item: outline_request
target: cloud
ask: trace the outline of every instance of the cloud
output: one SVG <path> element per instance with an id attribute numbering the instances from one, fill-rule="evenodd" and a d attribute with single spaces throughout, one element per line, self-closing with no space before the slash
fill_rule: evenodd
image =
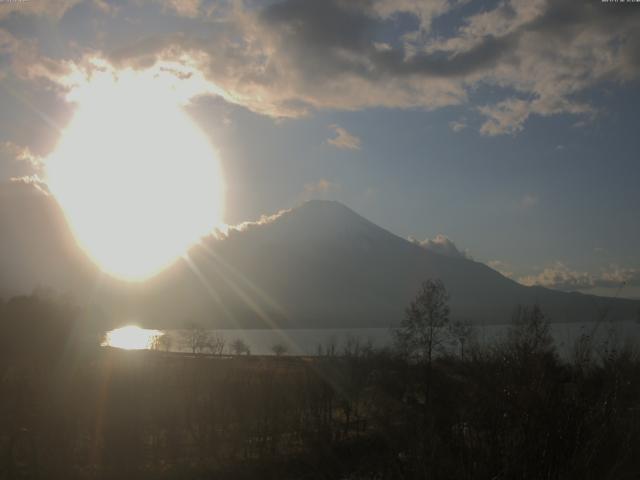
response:
<path id="1" fill-rule="evenodd" d="M 466 122 L 462 119 L 460 120 L 456 120 L 449 122 L 449 127 L 455 132 L 459 132 L 466 128 L 467 126 Z"/>
<path id="2" fill-rule="evenodd" d="M 313 1 L 287 0 L 253 4 L 240 0 L 208 10 L 196 0 L 168 0 L 163 10 L 185 17 L 171 32 L 144 36 L 122 48 L 91 51 L 120 67 L 148 68 L 161 62 L 187 65 L 205 80 L 191 94 L 217 95 L 253 111 L 278 118 L 303 116 L 319 109 L 358 110 L 372 107 L 433 109 L 461 104 L 483 116 L 479 131 L 488 136 L 519 133 L 531 116 L 574 115 L 582 122 L 597 115 L 599 108 L 583 98 L 591 88 L 605 81 L 619 83 L 638 79 L 640 72 L 640 10 L 637 5 L 568 0 L 505 0 L 472 15 L 460 8 L 466 1 L 371 0 L 352 2 L 340 0 Z M 448 30 L 435 30 L 432 23 L 443 16 L 458 14 L 458 26 Z M 497 98 L 491 103 L 476 101 L 477 91 L 488 86 Z M 32 75 L 45 76 L 54 68 L 54 61 L 29 68 Z M 58 13 L 65 2 L 55 2 Z M 398 21 L 401 15 L 416 21 Z"/>
<path id="3" fill-rule="evenodd" d="M 418 18 L 420 22 L 420 26 L 419 31 L 426 31 L 430 28 L 432 20 L 467 2 L 469 0 L 433 0 L 429 1 L 419 0 L 379 0 L 372 3 L 372 7 L 378 15 L 384 18 L 392 18 L 399 13 L 406 13 L 411 14 Z"/>
<path id="4" fill-rule="evenodd" d="M 30 165 L 35 170 L 40 170 L 42 167 L 42 158 L 35 154 L 27 147 L 22 147 L 10 141 L 7 141 L 0 143 L 0 155 L 19 162 L 24 162 Z"/>
<path id="5" fill-rule="evenodd" d="M 49 192 L 45 183 L 40 180 L 37 176 L 27 176 L 21 177 L 12 178 L 8 181 L 0 181 L 0 198 L 10 198 L 8 204 L 18 198 L 26 196 L 31 197 L 49 196 Z"/>
<path id="6" fill-rule="evenodd" d="M 462 251 L 458 249 L 454 242 L 444 235 L 438 234 L 432 239 L 418 240 L 411 236 L 407 239 L 412 243 L 432 252 L 450 257 L 465 258 L 470 258 L 467 251 Z"/>
<path id="7" fill-rule="evenodd" d="M 599 273 L 595 273 L 583 272 L 571 269 L 565 264 L 561 262 L 556 263 L 543 269 L 539 274 L 526 276 L 519 278 L 518 281 L 524 285 L 531 286 L 537 285 L 559 290 L 573 291 L 576 290 L 588 290 L 599 287 L 612 288 L 616 288 L 623 285 L 634 286 L 640 285 L 640 270 L 632 268 L 621 268 L 614 265 L 610 266 L 609 270 L 604 270 Z"/>
<path id="8" fill-rule="evenodd" d="M 49 196 L 50 194 L 47 184 L 37 175 L 25 175 L 27 176 L 15 177 L 10 178 L 9 183 L 15 185 L 22 185 L 31 187 L 37 192 L 46 196 Z"/>
<path id="9" fill-rule="evenodd" d="M 569 269 L 566 265 L 561 262 L 557 262 L 552 266 L 544 268 L 539 274 L 527 276 L 519 278 L 519 282 L 530 287 L 536 285 L 561 290 L 578 290 L 595 288 L 593 276 L 585 272 L 581 272 Z"/>
<path id="10" fill-rule="evenodd" d="M 11 70 L 15 68 L 16 57 L 21 48 L 21 42 L 14 36 L 5 29 L 0 28 L 0 57 L 3 60 L 0 64 L 0 80 L 6 76 Z M 32 45 L 25 46 L 27 47 L 23 50 L 32 49 Z M 0 12 L 1 10 L 1 4 L 0 6 Z"/>
<path id="11" fill-rule="evenodd" d="M 330 196 L 340 188 L 340 185 L 336 183 L 323 178 L 317 181 L 306 183 L 303 188 L 302 196 L 303 200 L 308 200 L 314 198 L 326 198 Z"/>
<path id="12" fill-rule="evenodd" d="M 39 176 L 43 174 L 43 169 L 44 165 L 42 157 L 32 152 L 28 147 L 24 147 L 10 141 L 0 142 L 0 179 L 4 180 L 8 179 L 33 178 L 37 178 L 40 183 Z"/>
<path id="13" fill-rule="evenodd" d="M 487 118 L 480 128 L 480 132 L 484 135 L 493 136 L 501 134 L 514 134 L 522 130 L 524 124 L 531 112 L 529 102 L 511 98 L 494 105 L 482 106 L 477 109 Z"/>
<path id="14" fill-rule="evenodd" d="M 47 16 L 59 19 L 70 9 L 77 4 L 81 3 L 82 0 L 48 0 L 44 1 L 38 0 L 33 0 L 19 1 L 13 0 L 0 3 L 0 19 L 13 14 L 34 15 Z M 96 1 L 97 5 L 103 2 Z"/>
<path id="15" fill-rule="evenodd" d="M 170 9 L 174 10 L 177 14 L 181 16 L 194 18 L 198 16 L 200 10 L 201 4 L 201 0 L 167 0 L 164 4 Z"/>
<path id="16" fill-rule="evenodd" d="M 328 127 L 335 132 L 336 136 L 327 140 L 328 143 L 338 148 L 342 149 L 359 150 L 361 147 L 361 141 L 359 137 L 353 135 L 343 128 L 336 124 L 333 124 Z"/>
<path id="17" fill-rule="evenodd" d="M 548 100 L 538 99 L 534 101 L 527 101 L 515 98 L 510 98 L 496 104 L 478 107 L 478 111 L 487 118 L 480 128 L 480 133 L 489 136 L 504 134 L 515 134 L 523 130 L 526 121 L 533 113 L 542 116 L 548 116 L 563 113 L 595 115 L 593 107 L 583 103 L 572 103 L 564 99 Z"/>
<path id="18" fill-rule="evenodd" d="M 66 78 L 75 64 L 74 61 L 62 59 L 56 60 L 43 55 L 36 40 L 29 38 L 18 38 L 5 29 L 0 28 L 0 81 L 9 74 L 11 74 L 22 80 L 38 82 L 44 80 L 48 82 L 47 88 L 63 89 Z M 0 13 L 4 4 L 0 2 Z M 26 3 L 45 3 L 47 2 L 24 2 Z"/>
<path id="19" fill-rule="evenodd" d="M 497 271 L 504 276 L 512 279 L 514 275 L 511 269 L 510 265 L 503 261 L 497 260 L 491 260 L 486 263 L 489 267 Z"/>
<path id="20" fill-rule="evenodd" d="M 610 270 L 602 272 L 596 281 L 596 286 L 605 287 L 618 287 L 623 284 L 629 286 L 640 286 L 640 269 L 630 268 L 623 268 L 616 266 L 612 266 Z"/>
<path id="21" fill-rule="evenodd" d="M 252 228 L 268 224 L 273 222 L 284 215 L 292 211 L 294 209 L 283 209 L 274 214 L 268 215 L 262 215 L 257 221 L 246 221 L 236 225 L 226 225 L 221 230 L 214 232 L 214 236 L 221 238 L 231 236 L 235 233 L 245 231 Z"/>

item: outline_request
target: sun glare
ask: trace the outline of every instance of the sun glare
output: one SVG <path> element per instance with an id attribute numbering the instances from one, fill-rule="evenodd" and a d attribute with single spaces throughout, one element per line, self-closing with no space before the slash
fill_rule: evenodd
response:
<path id="1" fill-rule="evenodd" d="M 74 116 L 46 164 L 47 182 L 50 190 L 61 206 L 78 243 L 103 271 L 122 279 L 137 281 L 151 277 L 173 262 L 195 242 L 222 224 L 224 190 L 221 168 L 216 155 L 206 137 L 184 111 L 170 89 L 157 76 L 126 70 L 117 74 L 113 72 L 98 72 L 74 91 L 72 99 L 79 104 Z"/>
<path id="2" fill-rule="evenodd" d="M 102 346 L 107 346 L 129 350 L 141 350 L 153 348 L 158 339 L 164 334 L 160 330 L 144 329 L 137 326 L 126 326 L 108 332 Z"/>

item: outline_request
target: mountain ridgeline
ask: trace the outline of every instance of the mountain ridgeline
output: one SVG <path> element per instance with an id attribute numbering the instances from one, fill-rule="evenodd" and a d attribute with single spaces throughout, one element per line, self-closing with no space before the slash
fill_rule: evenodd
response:
<path id="1" fill-rule="evenodd" d="M 485 324 L 508 322 L 517 305 L 539 304 L 552 321 L 589 321 L 604 317 L 615 320 L 636 318 L 640 301 L 615 299 L 522 286 L 481 263 L 468 259 L 434 253 L 378 227 L 338 202 L 315 200 L 263 221 L 232 230 L 223 238 L 208 237 L 192 248 L 187 256 L 151 280 L 140 284 L 128 284 L 108 278 L 89 266 L 80 251 L 71 256 L 64 274 L 53 286 L 60 290 L 69 290 L 102 313 L 104 318 L 117 323 L 134 321 L 159 328 L 179 327 L 188 322 L 198 322 L 218 328 L 326 328 L 388 327 L 397 325 L 422 281 L 429 278 L 441 278 L 449 292 L 452 318 Z M 10 257 L 15 265 L 23 258 L 37 284 L 47 285 L 47 272 L 43 267 L 41 280 L 34 272 L 37 268 L 29 259 L 30 251 L 21 252 L 15 245 Z M 61 231 L 62 214 L 46 216 L 52 230 Z M 45 250 L 57 253 L 62 248 L 53 244 L 62 235 L 56 235 Z M 30 228 L 13 222 L 13 232 Z M 6 277 L 0 288 L 9 289 Z M 39 224 L 39 233 L 48 227 Z"/>
<path id="2" fill-rule="evenodd" d="M 267 222 L 251 225 L 241 231 L 233 231 L 223 240 L 208 240 L 190 252 L 193 262 L 229 308 L 229 326 L 236 322 L 241 326 L 269 327 L 271 322 L 280 327 L 386 327 L 396 325 L 403 316 L 405 307 L 415 295 L 421 282 L 428 278 L 440 278 L 450 294 L 452 318 L 479 323 L 507 323 L 517 305 L 539 304 L 554 321 L 573 321 L 596 320 L 606 314 L 609 319 L 632 319 L 640 306 L 638 301 L 605 298 L 577 293 L 564 293 L 543 288 L 522 286 L 482 263 L 465 258 L 446 256 L 424 249 L 377 226 L 338 202 L 310 201 Z M 185 277 L 193 276 L 186 265 L 179 265 L 166 275 L 167 286 L 175 274 Z M 215 300 L 197 300 L 190 294 L 191 301 L 200 303 L 202 318 L 210 308 L 216 309 Z"/>

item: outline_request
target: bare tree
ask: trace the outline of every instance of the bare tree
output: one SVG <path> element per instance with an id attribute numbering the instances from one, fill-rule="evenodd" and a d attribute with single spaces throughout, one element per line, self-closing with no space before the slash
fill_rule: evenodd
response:
<path id="1" fill-rule="evenodd" d="M 527 307 L 518 306 L 514 312 L 510 329 L 508 333 L 508 344 L 514 354 L 520 357 L 526 357 L 538 354 L 551 353 L 555 350 L 553 338 L 551 335 L 549 322 L 538 305 Z"/>
<path id="2" fill-rule="evenodd" d="M 284 355 L 288 353 L 288 349 L 287 346 L 281 343 L 275 343 L 271 348 L 271 352 L 272 350 L 273 354 L 279 357 Z"/>
<path id="3" fill-rule="evenodd" d="M 324 347 L 321 342 L 317 346 L 317 356 L 321 357 L 322 356 L 333 357 L 336 355 L 337 347 L 337 338 L 333 335 L 326 339 L 326 344 Z"/>
<path id="4" fill-rule="evenodd" d="M 237 338 L 232 342 L 230 346 L 232 351 L 235 355 L 241 355 L 243 354 L 250 355 L 250 348 L 243 339 Z"/>
<path id="5" fill-rule="evenodd" d="M 447 332 L 445 328 L 449 323 L 449 310 L 448 301 L 449 297 L 443 284 L 440 280 L 428 280 L 422 283 L 420 291 L 407 309 L 405 317 L 402 321 L 400 327 L 394 332 L 396 344 L 403 353 L 410 357 L 414 357 L 430 366 L 435 352 L 442 348 L 447 338 Z"/>
<path id="6" fill-rule="evenodd" d="M 370 355 L 374 349 L 372 341 L 368 338 L 366 341 L 362 339 L 352 335 L 348 335 L 345 340 L 342 353 L 344 357 L 348 357 L 359 358 L 365 356 Z"/>
<path id="7" fill-rule="evenodd" d="M 216 355 L 223 355 L 226 346 L 226 342 L 225 338 L 221 335 L 217 334 L 211 334 L 210 339 L 207 346 L 211 354 Z"/>
<path id="8" fill-rule="evenodd" d="M 185 346 L 187 348 L 194 354 L 200 353 L 209 348 L 212 339 L 211 337 L 211 333 L 200 324 L 192 323 L 186 326 L 188 327 L 182 331 L 182 339 Z"/>
<path id="9" fill-rule="evenodd" d="M 449 326 L 449 332 L 453 340 L 459 347 L 459 351 L 461 360 L 464 360 L 465 346 L 471 338 L 474 332 L 473 326 L 470 322 L 466 321 L 453 321 Z"/>

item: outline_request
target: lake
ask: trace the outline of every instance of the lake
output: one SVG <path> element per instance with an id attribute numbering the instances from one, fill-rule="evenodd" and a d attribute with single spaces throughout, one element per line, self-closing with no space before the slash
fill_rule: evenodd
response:
<path id="1" fill-rule="evenodd" d="M 230 329 L 222 329 L 212 332 L 225 340 L 227 349 L 232 341 L 240 339 L 248 345 L 252 354 L 263 355 L 272 354 L 272 347 L 277 344 L 285 346 L 288 354 L 297 355 L 316 355 L 321 347 L 323 352 L 332 347 L 336 353 L 341 353 L 349 339 L 357 339 L 362 343 L 370 342 L 374 347 L 385 347 L 392 343 L 391 330 L 383 328 L 359 328 L 357 329 L 293 329 L 281 330 L 259 329 L 246 330 Z M 611 323 L 603 322 L 598 325 L 594 322 L 551 323 L 551 332 L 558 350 L 563 357 L 569 355 L 577 338 L 584 334 L 594 335 L 596 345 L 603 345 L 605 341 L 620 346 L 630 342 L 640 346 L 640 323 L 633 321 Z M 474 335 L 477 342 L 483 345 L 490 344 L 504 337 L 508 333 L 509 325 L 486 325 L 474 327 Z M 173 337 L 171 351 L 189 351 L 181 341 L 181 330 L 170 330 L 166 332 Z"/>

